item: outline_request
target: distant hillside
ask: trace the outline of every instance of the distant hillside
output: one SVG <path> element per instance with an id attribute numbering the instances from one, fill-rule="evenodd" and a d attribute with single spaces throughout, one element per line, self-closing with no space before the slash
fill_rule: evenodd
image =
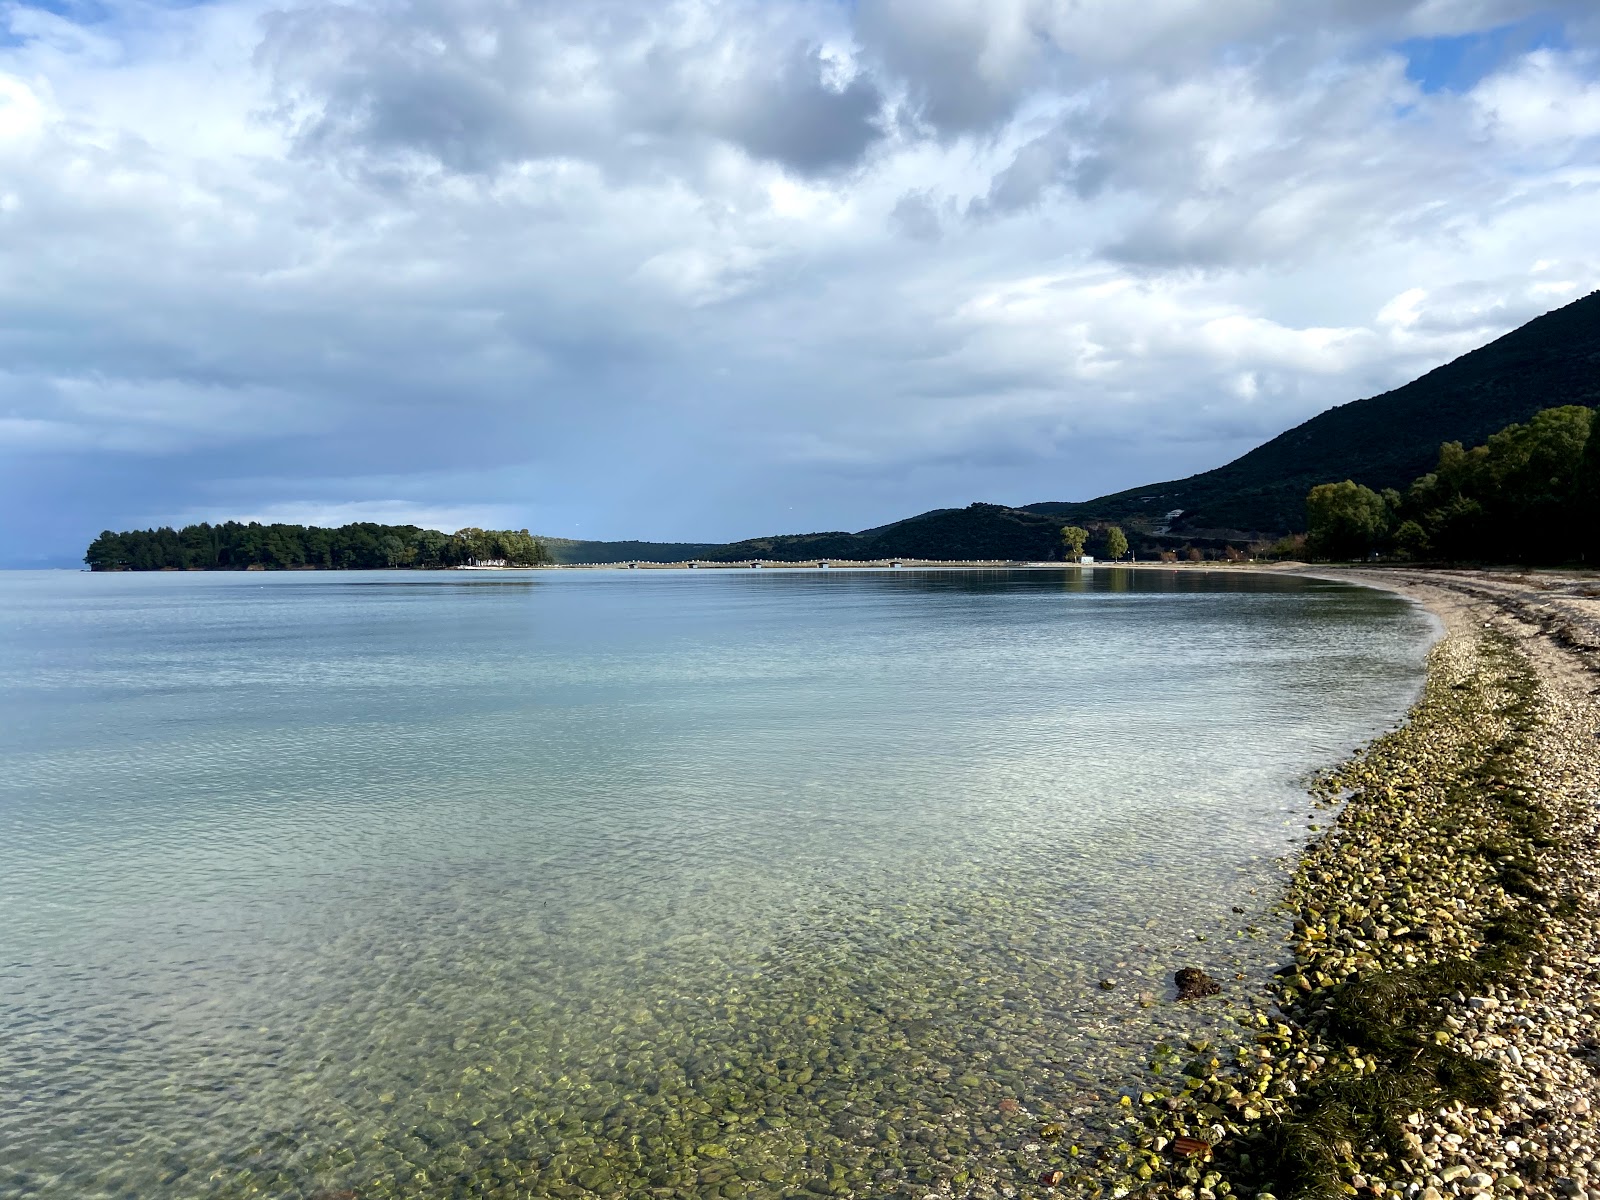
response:
<path id="1" fill-rule="evenodd" d="M 1314 484 L 1350 479 L 1375 489 L 1400 488 L 1432 468 L 1444 441 L 1477 445 L 1508 424 L 1525 421 L 1540 409 L 1566 404 L 1600 405 L 1600 291 L 1550 313 L 1393 391 L 1333 408 L 1284 433 L 1229 464 L 1183 480 L 1148 485 L 1082 502 L 1051 502 L 1025 505 L 1024 510 L 1072 523 L 1119 522 L 1132 530 L 1153 531 L 1167 526 L 1166 513 L 1182 509 L 1170 533 L 1242 539 L 1305 529 L 1305 495 Z"/>
<path id="2" fill-rule="evenodd" d="M 1188 544 L 1213 547 L 1263 540 L 1305 530 L 1305 495 L 1314 484 L 1352 479 L 1375 489 L 1402 488 L 1434 466 L 1442 442 L 1483 443 L 1489 435 L 1542 409 L 1561 404 L 1600 405 L 1600 291 L 1546 315 L 1396 390 L 1327 410 L 1223 467 L 1182 480 L 1147 485 L 1086 501 L 1035 503 L 1019 509 L 980 503 L 967 508 L 935 510 L 860 533 L 833 532 L 763 537 L 725 545 L 545 540 L 558 562 L 586 562 L 841 558 L 1042 559 L 1059 553 L 1059 527 L 1072 522 L 1096 531 L 1109 523 L 1124 526 L 1137 549 Z"/>
<path id="3" fill-rule="evenodd" d="M 560 565 L 584 563 L 613 563 L 633 561 L 660 562 L 678 562 L 700 559 L 725 548 L 721 543 L 658 543 L 638 541 L 594 541 L 541 537 L 553 560 Z"/>
<path id="4" fill-rule="evenodd" d="M 711 557 L 725 561 L 758 558 L 792 561 L 811 557 L 965 559 L 1035 559 L 1049 556 L 1058 550 L 1060 521 L 1047 516 L 991 504 L 976 503 L 966 508 L 935 510 L 891 524 L 854 534 L 841 532 L 761 538 L 730 544 Z"/>
<path id="5" fill-rule="evenodd" d="M 982 503 L 965 508 L 937 510 L 858 534 L 842 531 L 761 537 L 725 544 L 573 541 L 553 538 L 542 538 L 557 563 L 604 563 L 630 561 L 676 562 L 692 560 L 723 562 L 752 560 L 793 561 L 828 558 L 839 559 L 914 558 L 945 559 L 1038 559 L 1058 552 L 1060 520 L 1044 515 Z"/>

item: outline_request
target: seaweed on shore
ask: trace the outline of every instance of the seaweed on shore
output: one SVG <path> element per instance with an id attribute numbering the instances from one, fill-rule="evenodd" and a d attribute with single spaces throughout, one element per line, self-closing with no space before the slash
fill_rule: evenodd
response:
<path id="1" fill-rule="evenodd" d="M 1552 905 L 1539 859 L 1553 847 L 1552 820 L 1527 781 L 1529 734 L 1538 727 L 1537 683 L 1528 664 L 1504 637 L 1485 631 L 1471 647 L 1454 638 L 1436 651 L 1428 684 L 1409 721 L 1320 784 L 1321 799 L 1344 804 L 1334 826 L 1306 849 L 1285 902 L 1294 914 L 1294 961 L 1279 971 L 1262 1008 L 1241 1018 L 1258 1044 L 1237 1047 L 1232 1064 L 1198 1063 L 1178 1093 L 1142 1096 L 1127 1154 L 1079 1178 L 1087 1193 L 1175 1195 L 1181 1200 L 1247 1195 L 1292 1200 L 1332 1200 L 1353 1194 L 1352 1178 L 1385 1195 L 1383 1179 L 1421 1177 L 1418 1115 L 1449 1106 L 1484 1110 L 1501 1102 L 1502 1082 L 1496 1066 L 1452 1044 L 1450 1009 L 1524 973 Z M 1171 1161 L 1173 1140 L 1199 1134 L 1206 1153 Z"/>

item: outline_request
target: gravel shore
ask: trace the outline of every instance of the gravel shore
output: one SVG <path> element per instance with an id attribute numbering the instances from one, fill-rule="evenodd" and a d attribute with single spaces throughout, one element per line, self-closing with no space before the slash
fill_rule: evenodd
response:
<path id="1" fill-rule="evenodd" d="M 1550 845 L 1539 857 L 1546 891 L 1567 901 L 1564 910 L 1548 919 L 1524 968 L 1492 994 L 1452 1006 L 1444 1021 L 1474 1054 L 1499 1064 L 1506 1099 L 1478 1114 L 1458 1114 L 1456 1121 L 1428 1120 L 1419 1132 L 1423 1156 L 1432 1170 L 1423 1187 L 1406 1189 L 1412 1195 L 1499 1191 L 1600 1200 L 1600 742 L 1600 654 L 1600 577 L 1574 575 L 1415 571 L 1411 572 L 1351 572 L 1359 581 L 1399 591 L 1427 605 L 1445 621 L 1448 638 L 1461 639 L 1487 629 L 1506 638 L 1529 665 L 1536 685 L 1536 726 L 1530 733 L 1528 779 L 1536 799 L 1551 816 Z"/>
<path id="2" fill-rule="evenodd" d="M 1175 1080 L 1127 1096 L 1124 1140 L 1097 1157 L 1068 1152 L 1039 1182 L 1056 1193 L 1210 1200 L 1230 1195 L 1274 1198 L 1524 1196 L 1600 1199 L 1600 706 L 1600 578 L 1386 570 L 1322 573 L 1399 592 L 1427 605 L 1445 624 L 1445 636 L 1431 655 L 1428 685 L 1408 721 L 1321 782 L 1320 797 L 1338 816 L 1306 849 L 1285 897 L 1293 954 L 1254 1007 L 1237 1015 L 1242 1035 L 1229 1043 L 1157 1047 L 1150 1069 Z"/>

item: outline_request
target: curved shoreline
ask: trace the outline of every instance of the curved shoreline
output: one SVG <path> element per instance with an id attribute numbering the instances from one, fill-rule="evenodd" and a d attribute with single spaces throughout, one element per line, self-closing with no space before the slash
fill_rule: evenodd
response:
<path id="1" fill-rule="evenodd" d="M 1537 703 L 1537 721 L 1530 733 L 1533 795 L 1551 817 L 1548 842 L 1538 862 L 1552 915 L 1531 953 L 1500 990 L 1500 1005 L 1472 1005 L 1445 1017 L 1463 1024 L 1456 1036 L 1501 1065 L 1506 1098 L 1482 1114 L 1454 1152 L 1461 1165 L 1487 1168 L 1448 1180 L 1450 1154 L 1427 1144 L 1429 1162 L 1445 1167 L 1442 1187 L 1430 1180 L 1407 1194 L 1474 1191 L 1469 1184 L 1487 1179 L 1493 1191 L 1600 1200 L 1600 741 L 1600 677 L 1600 577 L 1571 572 L 1332 570 L 1321 576 L 1390 590 L 1427 606 L 1445 625 L 1447 638 L 1498 636 L 1527 663 Z M 1527 1179 L 1518 1176 L 1516 1160 L 1520 1155 Z"/>
<path id="2" fill-rule="evenodd" d="M 1226 1051 L 1193 1041 L 1185 1054 L 1158 1047 L 1151 1070 L 1182 1070 L 1174 1085 L 1128 1096 L 1125 1141 L 1092 1162 L 1069 1158 L 1039 1182 L 1070 1194 L 1179 1198 L 1364 1196 L 1435 1200 L 1452 1195 L 1520 1195 L 1600 1200 L 1600 710 L 1593 697 L 1600 654 L 1600 579 L 1484 572 L 1308 569 L 1295 564 L 1293 574 L 1387 589 L 1424 605 L 1443 623 L 1423 694 L 1400 728 L 1378 739 L 1324 779 L 1319 800 L 1340 806 L 1335 822 L 1303 850 L 1282 902 L 1295 926 L 1293 957 L 1239 1023 L 1249 1033 Z"/>

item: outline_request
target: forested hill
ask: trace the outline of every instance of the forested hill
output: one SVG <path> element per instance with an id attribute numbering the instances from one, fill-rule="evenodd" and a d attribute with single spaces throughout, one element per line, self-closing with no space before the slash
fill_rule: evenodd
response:
<path id="1" fill-rule="evenodd" d="M 1590 406 L 1600 403 L 1600 291 L 1550 313 L 1395 390 L 1328 410 L 1222 467 L 1183 480 L 1147 485 L 1087 501 L 1028 504 L 1023 510 L 1074 523 L 1116 522 L 1138 530 L 1161 528 L 1169 511 L 1182 509 L 1170 532 L 1240 537 L 1245 534 L 1275 534 L 1305 529 L 1305 498 L 1312 485 L 1346 478 L 1375 489 L 1403 487 L 1432 468 L 1442 443 L 1456 441 L 1475 446 L 1508 424 L 1527 421 L 1536 411 L 1563 404 Z"/>
<path id="2" fill-rule="evenodd" d="M 741 562 L 750 560 L 797 561 L 820 559 L 865 560 L 895 558 L 934 559 L 1037 559 L 1059 557 L 1061 521 L 1052 517 L 979 502 L 965 508 L 936 510 L 884 526 L 856 533 L 842 531 L 770 536 L 723 544 L 702 544 L 547 540 L 553 557 L 560 563 L 600 563 L 630 561 L 676 562 L 680 561 Z"/>
<path id="3" fill-rule="evenodd" d="M 466 528 L 450 534 L 409 525 L 391 526 L 362 522 L 335 527 L 229 522 L 120 532 L 105 531 L 90 544 L 83 560 L 95 571 L 441 568 L 493 562 L 514 565 L 540 565 L 552 561 L 547 547 L 525 530 L 489 530 Z"/>

